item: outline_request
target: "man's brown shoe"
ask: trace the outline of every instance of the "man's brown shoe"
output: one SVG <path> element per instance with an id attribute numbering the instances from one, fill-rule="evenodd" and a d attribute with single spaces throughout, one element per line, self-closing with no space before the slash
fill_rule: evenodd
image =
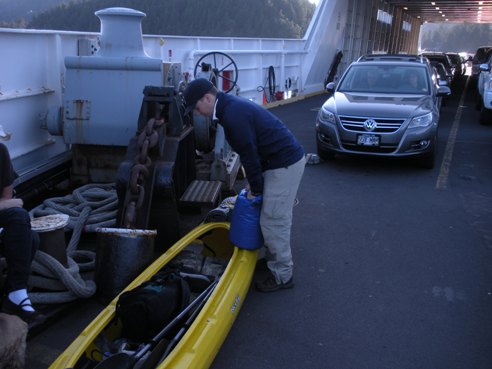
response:
<path id="1" fill-rule="evenodd" d="M 275 279 L 273 275 L 270 275 L 269 277 L 264 280 L 260 282 L 256 282 L 255 285 L 256 290 L 267 293 L 268 292 L 272 292 L 277 291 L 283 289 L 290 289 L 294 287 L 293 277 L 288 281 L 287 282 L 278 284 Z"/>

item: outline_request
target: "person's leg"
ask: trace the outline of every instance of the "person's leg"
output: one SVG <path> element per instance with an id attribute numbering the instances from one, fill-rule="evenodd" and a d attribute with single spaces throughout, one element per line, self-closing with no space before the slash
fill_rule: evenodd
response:
<path id="1" fill-rule="evenodd" d="M 286 284 L 292 279 L 293 271 L 293 264 L 290 243 L 290 236 L 292 221 L 292 210 L 299 185 L 301 180 L 305 165 L 304 158 L 295 164 L 289 167 L 266 171 L 264 174 L 264 184 L 263 201 L 260 222 L 266 248 L 267 248 L 267 264 L 274 277 L 277 284 Z"/>
<path id="2" fill-rule="evenodd" d="M 27 293 L 28 281 L 31 269 L 31 264 L 39 244 L 39 238 L 37 234 L 31 230 L 31 226 L 29 214 L 24 208 L 10 208 L 0 212 L 0 225 L 3 229 L 2 237 L 4 253 L 7 261 L 6 296 L 2 304 L 2 311 L 8 314 L 17 315 L 29 324 L 40 324 L 47 318 L 43 315 L 33 309 L 31 302 Z"/>
<path id="3" fill-rule="evenodd" d="M 0 211 L 0 225 L 3 229 L 2 237 L 4 253 L 7 261 L 6 291 L 10 292 L 22 289 L 27 289 L 27 284 L 30 273 L 31 264 L 35 251 L 33 247 L 37 248 L 37 244 L 39 241 L 36 234 L 36 239 L 33 244 L 33 234 L 31 229 L 29 213 L 24 208 L 11 208 Z"/>
<path id="4" fill-rule="evenodd" d="M 25 282 L 26 287 L 18 289 L 14 286 L 8 294 L 9 300 L 15 304 L 21 306 L 23 310 L 30 311 L 35 311 L 32 307 L 30 299 L 27 293 L 27 279 Z M 31 265 L 39 246 L 40 241 L 39 236 L 36 232 L 31 230 L 31 244 L 29 264 L 29 275 L 30 273 Z M 20 284 L 20 285 L 24 285 L 24 281 Z"/>

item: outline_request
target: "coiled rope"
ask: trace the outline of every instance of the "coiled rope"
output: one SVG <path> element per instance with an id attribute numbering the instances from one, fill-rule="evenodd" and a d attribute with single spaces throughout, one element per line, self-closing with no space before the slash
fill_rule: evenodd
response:
<path id="1" fill-rule="evenodd" d="M 96 283 L 90 279 L 91 272 L 95 271 L 95 252 L 86 250 L 77 250 L 82 232 L 95 232 L 96 228 L 103 227 L 115 227 L 118 208 L 118 200 L 114 184 L 88 184 L 74 190 L 72 194 L 62 197 L 47 199 L 39 206 L 30 211 L 31 217 L 38 217 L 56 214 L 66 214 L 70 216 L 65 228 L 73 231 L 71 238 L 66 248 L 68 268 L 61 264 L 57 259 L 42 251 L 38 250 L 32 264 L 32 272 L 28 285 L 55 292 L 29 292 L 32 303 L 44 304 L 65 303 L 81 298 L 91 297 L 96 291 Z M 84 279 L 80 273 L 86 274 Z"/>

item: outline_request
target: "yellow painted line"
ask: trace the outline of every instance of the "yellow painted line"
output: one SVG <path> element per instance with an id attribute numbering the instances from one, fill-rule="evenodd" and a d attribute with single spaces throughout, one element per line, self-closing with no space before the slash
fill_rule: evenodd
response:
<path id="1" fill-rule="evenodd" d="M 302 95 L 298 95 L 293 97 L 281 100 L 278 100 L 262 106 L 266 108 L 267 109 L 273 108 L 275 107 L 296 102 L 301 101 L 308 98 L 323 94 L 326 92 L 322 90 L 319 91 L 317 91 L 310 93 Z"/>
<path id="2" fill-rule="evenodd" d="M 445 190 L 447 187 L 449 175 L 454 149 L 455 144 L 460 122 L 466 93 L 470 79 L 469 75 L 465 84 L 465 86 L 459 102 L 458 106 L 448 138 L 446 146 L 443 160 L 437 180 L 436 185 L 436 189 L 441 190 Z"/>

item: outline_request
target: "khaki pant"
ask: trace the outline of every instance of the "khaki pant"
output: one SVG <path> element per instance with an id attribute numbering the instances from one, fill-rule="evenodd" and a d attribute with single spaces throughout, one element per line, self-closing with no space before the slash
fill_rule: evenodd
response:
<path id="1" fill-rule="evenodd" d="M 293 207 L 297 192 L 305 167 L 305 159 L 304 157 L 296 163 L 286 168 L 281 168 L 272 170 L 268 170 L 263 173 L 264 177 L 263 200 L 260 218 L 260 223 L 264 239 L 264 243 L 266 248 L 266 258 L 268 267 L 274 276 L 277 283 L 283 283 L 287 282 L 292 278 L 293 272 L 293 263 L 291 251 L 290 240 Z"/>

